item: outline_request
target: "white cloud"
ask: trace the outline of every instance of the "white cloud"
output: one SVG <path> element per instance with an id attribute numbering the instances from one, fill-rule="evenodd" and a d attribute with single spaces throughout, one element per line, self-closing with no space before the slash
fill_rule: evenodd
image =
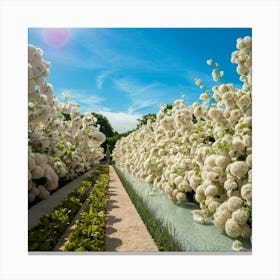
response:
<path id="1" fill-rule="evenodd" d="M 131 103 L 128 107 L 127 113 L 132 114 L 140 109 L 158 106 L 160 103 L 161 98 L 160 97 L 162 93 L 162 85 L 156 82 L 151 83 L 147 84 L 142 84 L 138 81 L 126 78 L 118 79 L 114 80 L 114 85 L 120 90 L 124 92 L 129 96 Z"/>
<path id="2" fill-rule="evenodd" d="M 81 109 L 81 113 L 88 112 L 95 112 L 103 115 L 107 117 L 114 130 L 120 133 L 122 133 L 136 128 L 138 121 L 136 120 L 143 116 L 140 114 L 136 114 L 132 112 L 124 113 L 126 112 L 113 112 L 108 108 L 101 105 L 101 102 L 104 101 L 104 98 L 94 94 L 80 90 L 72 89 L 63 89 L 59 92 L 66 92 L 71 96 L 70 100 L 74 100 L 80 105 Z M 58 99 L 62 100 L 61 93 Z"/>
<path id="3" fill-rule="evenodd" d="M 120 133 L 122 133 L 133 129 L 136 128 L 137 123 L 138 123 L 137 119 L 141 118 L 141 115 L 139 114 L 132 114 L 120 112 L 103 111 L 99 111 L 97 112 L 107 117 L 113 128 L 115 130 Z"/>
<path id="4" fill-rule="evenodd" d="M 123 78 L 121 79 L 115 79 L 114 82 L 115 86 L 121 90 L 129 94 L 133 98 L 141 96 L 146 93 L 150 91 L 159 85 L 158 83 L 142 84 L 138 81 L 127 78 Z"/>
<path id="5" fill-rule="evenodd" d="M 110 72 L 108 71 L 104 71 L 100 73 L 101 74 L 97 76 L 96 81 L 97 87 L 98 89 L 102 89 L 103 85 L 104 82 L 106 77 L 108 76 Z"/>
<path id="6" fill-rule="evenodd" d="M 156 106 L 154 105 L 158 106 L 159 102 L 151 99 L 152 100 L 136 100 L 132 103 L 133 104 L 129 106 L 127 112 L 130 114 L 132 114 L 137 111 L 144 108 L 151 107 Z"/>

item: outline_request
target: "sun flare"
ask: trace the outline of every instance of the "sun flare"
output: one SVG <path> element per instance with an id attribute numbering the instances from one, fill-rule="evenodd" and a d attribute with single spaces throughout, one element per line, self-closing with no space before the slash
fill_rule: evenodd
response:
<path id="1" fill-rule="evenodd" d="M 70 30 L 66 28 L 48 28 L 42 30 L 42 34 L 45 42 L 49 45 L 53 47 L 60 48 L 64 46 L 68 43 L 70 36 Z"/>

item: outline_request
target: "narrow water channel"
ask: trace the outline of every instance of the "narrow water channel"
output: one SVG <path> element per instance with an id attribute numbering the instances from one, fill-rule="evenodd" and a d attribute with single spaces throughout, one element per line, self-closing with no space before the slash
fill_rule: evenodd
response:
<path id="1" fill-rule="evenodd" d="M 242 238 L 236 238 L 234 239 L 227 236 L 224 230 L 218 228 L 211 224 L 204 225 L 194 222 L 192 216 L 191 211 L 198 208 L 194 203 L 187 202 L 180 205 L 172 203 L 164 192 L 160 190 L 154 190 L 153 185 L 140 180 L 126 171 L 115 167 L 118 172 L 130 183 L 130 185 L 153 214 L 156 219 L 160 220 L 163 226 L 166 227 L 173 237 L 180 245 L 185 252 L 229 252 L 233 253 L 232 249 L 231 249 L 233 241 L 237 239 L 241 241 L 245 249 L 246 247 L 246 253 L 251 252 L 251 247 L 250 242 Z M 239 255 L 242 252 L 238 252 Z"/>

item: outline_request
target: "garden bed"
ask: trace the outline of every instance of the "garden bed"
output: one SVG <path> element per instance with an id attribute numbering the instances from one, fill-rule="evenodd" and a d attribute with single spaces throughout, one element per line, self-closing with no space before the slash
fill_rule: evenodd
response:
<path id="1" fill-rule="evenodd" d="M 81 216 L 80 220 L 84 222 L 78 222 L 79 228 L 83 230 L 86 227 L 85 220 L 90 219 L 94 216 L 98 221 L 98 231 L 102 225 L 101 219 L 103 222 L 103 231 L 105 231 L 105 221 L 106 199 L 101 200 L 99 199 L 106 196 L 106 187 L 107 189 L 109 179 L 108 174 L 108 165 L 99 165 L 96 170 L 89 175 L 86 179 L 82 181 L 80 185 L 63 200 L 62 204 L 53 209 L 50 213 L 45 215 L 40 219 L 40 223 L 29 231 L 28 236 L 28 251 L 49 251 L 53 250 L 63 234 L 85 201 L 89 196 L 89 203 L 85 206 L 85 210 L 81 212 Z M 86 230 L 88 235 L 95 236 L 94 232 L 97 232 L 97 228 L 93 226 L 91 227 L 88 226 Z M 81 247 L 71 246 L 73 247 L 67 249 L 81 251 Z M 74 243 L 75 235 L 70 238 L 72 243 Z M 88 250 L 87 245 L 83 249 Z M 92 251 L 95 248 L 90 247 Z"/>

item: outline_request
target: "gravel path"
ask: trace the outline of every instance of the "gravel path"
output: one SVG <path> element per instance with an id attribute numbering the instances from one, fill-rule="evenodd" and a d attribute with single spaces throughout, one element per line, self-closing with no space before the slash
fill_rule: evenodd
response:
<path id="1" fill-rule="evenodd" d="M 131 201 L 113 167 L 111 165 L 109 170 L 110 179 L 108 197 L 109 199 L 107 209 L 108 216 L 106 228 L 105 251 L 134 252 L 154 252 L 158 251 L 157 247 L 151 237 L 139 215 L 135 207 Z"/>

